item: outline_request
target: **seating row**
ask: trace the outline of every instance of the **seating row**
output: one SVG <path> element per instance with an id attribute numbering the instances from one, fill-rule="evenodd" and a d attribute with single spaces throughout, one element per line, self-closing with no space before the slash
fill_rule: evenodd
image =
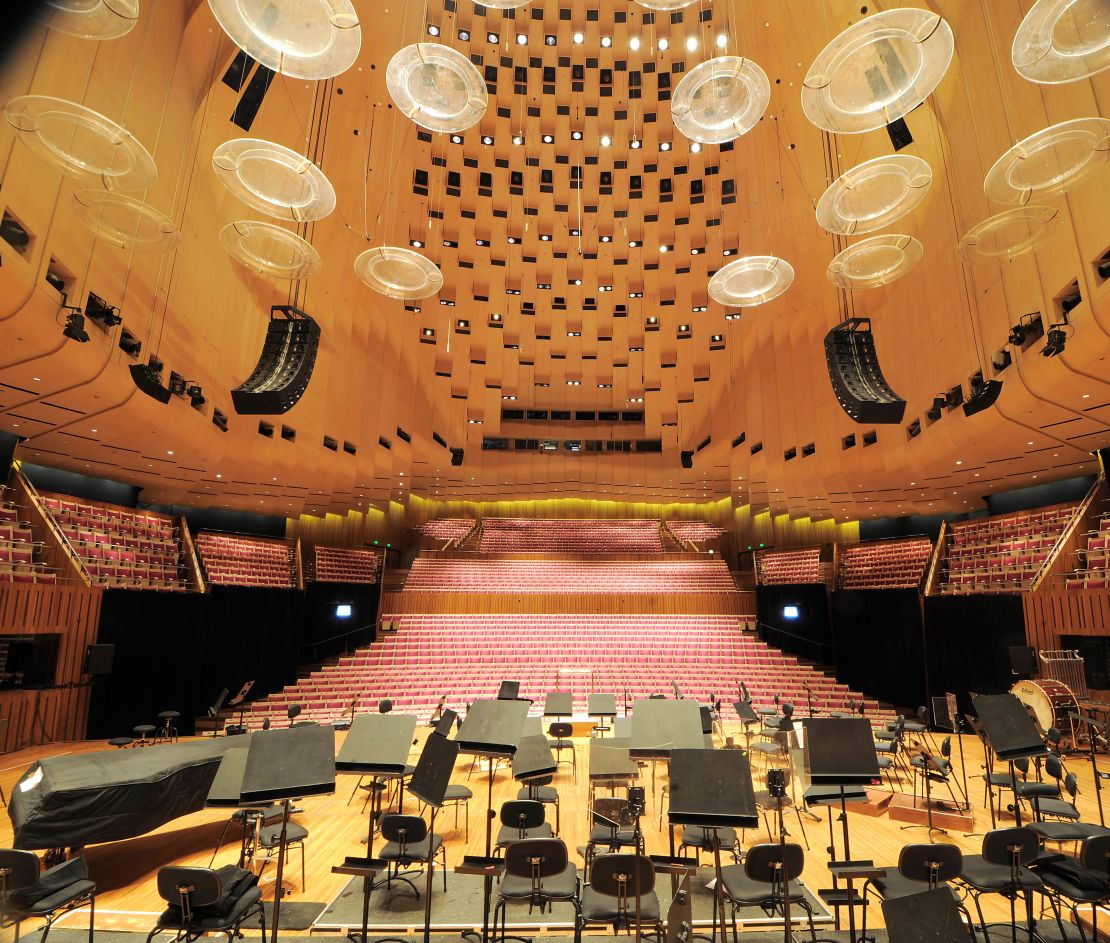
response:
<path id="1" fill-rule="evenodd" d="M 482 532 L 479 549 L 484 552 L 507 552 L 520 551 L 593 553 L 602 554 L 633 553 L 660 553 L 663 549 L 659 521 L 638 519 L 597 520 L 485 518 L 482 523 Z"/>
<path id="2" fill-rule="evenodd" d="M 293 554 L 294 545 L 286 541 L 261 539 L 248 536 L 199 532 L 195 542 L 208 582 L 219 585 L 292 588 L 296 586 L 296 565 Z"/>
<path id="3" fill-rule="evenodd" d="M 443 518 L 426 521 L 419 529 L 422 536 L 438 541 L 459 540 L 466 536 L 474 526 L 475 520 L 468 518 Z"/>
<path id="4" fill-rule="evenodd" d="M 845 589 L 911 588 L 920 584 L 932 552 L 932 542 L 927 538 L 915 538 L 910 540 L 892 541 L 879 541 L 846 546 L 841 550 L 840 563 L 840 586 Z"/>
<path id="5" fill-rule="evenodd" d="M 809 548 L 795 551 L 766 551 L 757 555 L 756 562 L 758 580 L 762 585 L 779 584 L 818 583 L 823 581 L 820 559 L 820 548 Z"/>
<path id="6" fill-rule="evenodd" d="M 315 579 L 320 582 L 329 582 L 373 584 L 378 582 L 382 566 L 382 555 L 377 551 L 351 548 L 317 546 L 314 551 L 315 563 Z"/>

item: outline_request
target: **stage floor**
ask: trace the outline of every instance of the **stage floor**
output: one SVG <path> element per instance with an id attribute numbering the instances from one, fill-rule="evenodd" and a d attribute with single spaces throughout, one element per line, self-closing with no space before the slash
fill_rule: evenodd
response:
<path id="1" fill-rule="evenodd" d="M 97 890 L 97 930 L 148 932 L 162 906 L 154 885 L 158 867 L 169 864 L 208 866 L 229 812 L 209 809 L 186 816 L 142 837 L 85 849 Z M 307 828 L 305 884 L 302 888 L 299 852 L 294 850 L 284 875 L 293 892 L 282 901 L 332 905 L 351 881 L 348 876 L 331 874 L 331 867 L 350 855 L 365 855 L 366 818 L 362 805 L 362 791 L 352 798 L 358 776 L 340 774 L 335 795 L 309 798 L 296 804 L 304 810 L 295 819 Z M 451 807 L 438 814 L 435 830 L 445 838 L 449 868 L 460 862 L 463 854 L 483 854 L 487 774 L 472 765 L 471 757 L 459 756 L 452 782 L 468 785 L 474 793 L 468 812 L 470 832 L 467 840 L 461 809 L 457 826 Z M 907 829 L 883 813 L 876 816 L 851 811 L 849 819 L 852 858 L 893 866 L 903 845 L 927 840 L 924 828 Z M 575 738 L 578 767 L 577 783 L 569 764 L 560 766 L 555 782 L 561 796 L 561 836 L 581 867 L 576 848 L 586 842 L 588 787 L 587 770 L 588 738 Z M 824 809 L 818 821 L 803 817 L 805 836 L 794 813 L 787 811 L 786 824 L 791 840 L 808 847 L 802 881 L 813 891 L 831 886 L 828 870 L 829 825 Z M 983 833 L 991 827 L 989 811 L 983 806 L 982 769 L 984 755 L 976 737 L 964 736 L 963 743 L 976 832 L 968 837 L 956 830 L 936 839 L 956 844 L 967 854 L 978 854 Z M 41 757 L 109 749 L 102 742 L 80 742 L 30 749 L 0 757 L 0 783 L 8 797 L 27 765 Z M 668 854 L 667 832 L 659 827 L 661 788 L 667 781 L 665 765 L 658 764 L 654 786 L 650 765 L 640 772 L 647 794 L 647 810 L 642 822 L 649 853 Z M 1099 821 L 1090 761 L 1082 754 L 1071 757 L 1066 766 L 1078 775 L 1080 792 L 1077 803 L 1085 821 Z M 497 772 L 493 793 L 495 809 L 516 794 L 519 787 L 504 768 Z M 1008 916 L 1008 905 L 1001 898 L 984 896 L 983 906 L 989 921 Z M 240 845 L 234 837 L 223 845 L 215 860 L 216 866 L 236 862 Z M 69 931 L 56 942 L 69 943 L 68 934 L 79 930 L 88 915 L 80 912 L 67 916 L 57 927 Z M 10 847 L 12 836 L 10 820 L 0 816 L 0 847 Z M 378 931 L 392 925 L 402 932 L 415 925 L 408 913 L 395 924 L 373 921 Z M 868 915 L 868 926 L 882 927 L 882 912 L 874 897 Z M 534 924 L 537 932 L 563 933 L 560 919 Z M 481 925 L 481 907 L 469 919 L 453 914 L 450 924 Z M 739 725 L 725 724 L 724 734 L 743 746 L 744 738 Z M 266 897 L 272 897 L 273 861 L 263 874 Z M 769 840 L 766 832 L 744 834 L 744 846 Z M 411 761 L 417 758 L 428 728 L 420 728 Z M 742 935 L 754 943 L 766 932 L 755 926 Z M 668 878 L 661 876 L 659 885 L 664 906 L 669 893 Z M 834 822 L 838 854 L 843 855 L 840 825 Z M 961 779 L 959 755 L 954 742 L 953 753 L 957 779 Z M 904 776 L 898 786 L 911 794 L 912 781 Z M 1012 815 L 1002 812 L 998 825 L 1012 825 Z M 1110 757 L 1100 756 L 1100 769 L 1110 772 Z M 281 938 L 305 936 L 313 931 L 288 931 Z M 406 796 L 405 811 L 416 811 L 418 803 Z M 756 788 L 764 787 L 764 774 L 756 771 Z M 100 943 L 115 943 L 113 937 L 97 935 Z M 448 874 L 448 887 L 463 876 Z M 443 893 L 439 874 L 433 894 Z M 382 891 L 375 891 L 374 901 L 380 906 Z M 1104 793 L 1110 815 L 1110 791 Z M 341 921 L 331 921 L 333 935 Z M 1102 924 L 1110 928 L 1110 913 Z M 712 874 L 703 868 L 701 878 Z M 712 864 L 707 854 L 702 864 Z"/>

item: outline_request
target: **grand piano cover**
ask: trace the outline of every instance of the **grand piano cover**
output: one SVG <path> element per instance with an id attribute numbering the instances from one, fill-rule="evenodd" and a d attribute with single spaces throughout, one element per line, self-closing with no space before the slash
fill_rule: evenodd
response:
<path id="1" fill-rule="evenodd" d="M 225 750 L 249 745 L 249 735 L 123 750 L 112 750 L 50 758 L 34 763 L 22 777 L 10 796 L 9 813 L 14 829 L 14 848 L 29 850 L 76 847 L 131 838 L 145 834 L 174 819 L 202 809 Z"/>

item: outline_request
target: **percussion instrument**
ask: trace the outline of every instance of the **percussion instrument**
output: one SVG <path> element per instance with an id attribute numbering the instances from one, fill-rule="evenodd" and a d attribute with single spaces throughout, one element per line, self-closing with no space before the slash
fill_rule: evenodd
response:
<path id="1" fill-rule="evenodd" d="M 1064 734 L 1072 732 L 1072 722 L 1068 716 L 1068 712 L 1078 712 L 1079 707 L 1077 699 L 1070 688 L 1062 682 L 1051 679 L 1041 679 L 1036 681 L 1030 680 L 1019 681 L 1011 689 L 1010 693 L 1017 697 L 1031 712 L 1042 733 L 1046 732 L 1054 726 Z"/>

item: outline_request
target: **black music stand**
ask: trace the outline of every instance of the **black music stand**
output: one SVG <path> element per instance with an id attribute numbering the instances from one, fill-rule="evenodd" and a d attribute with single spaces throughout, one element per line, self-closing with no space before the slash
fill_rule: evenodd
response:
<path id="1" fill-rule="evenodd" d="M 947 885 L 914 894 L 884 900 L 881 905 L 886 924 L 889 943 L 952 943 L 970 937 L 973 942 L 976 938 L 973 929 L 969 930 L 961 918 L 958 902 Z"/>
<path id="2" fill-rule="evenodd" d="M 213 722 L 213 737 L 218 736 L 220 730 L 222 726 L 219 716 L 219 713 L 223 706 L 228 696 L 229 692 L 228 688 L 224 687 L 218 696 L 214 704 L 207 709 L 207 715 Z"/>
<path id="3" fill-rule="evenodd" d="M 832 814 L 832 805 L 828 803 L 830 846 L 829 868 L 833 878 L 833 888 L 819 891 L 821 899 L 834 908 L 839 922 L 839 907 L 848 906 L 849 928 L 848 943 L 856 943 L 854 907 L 862 904 L 864 920 L 860 940 L 866 940 L 866 898 L 856 894 L 853 881 L 883 876 L 885 871 L 875 868 L 872 860 L 852 861 L 847 806 L 850 797 L 866 800 L 865 786 L 879 783 L 881 778 L 870 722 L 865 718 L 814 717 L 802 720 L 805 766 L 813 786 L 833 788 L 833 802 L 839 801 L 844 858 L 837 860 Z M 843 889 L 838 885 L 841 878 L 847 883 Z"/>
<path id="4" fill-rule="evenodd" d="M 1069 712 L 1069 718 L 1074 726 L 1083 723 L 1089 726 L 1088 732 L 1089 754 L 1095 786 L 1097 804 L 1101 826 L 1106 827 L 1102 796 L 1102 779 L 1109 774 L 1100 773 L 1097 762 L 1097 741 L 1102 738 L 1105 745 L 1106 724 L 1074 712 Z"/>
<path id="5" fill-rule="evenodd" d="M 943 697 L 932 697 L 934 723 L 938 728 L 953 731 L 957 735 L 958 750 L 960 758 L 962 790 L 964 800 L 964 810 L 970 812 L 971 806 L 967 783 L 965 759 L 962 741 L 963 725 L 963 718 L 958 709 L 956 695 L 948 691 Z"/>
<path id="6" fill-rule="evenodd" d="M 497 700 L 518 700 L 520 684 L 516 681 L 502 680 L 497 696 Z"/>
<path id="7" fill-rule="evenodd" d="M 602 735 L 610 728 L 605 725 L 605 718 L 615 720 L 617 712 L 615 695 L 604 693 L 590 693 L 587 699 L 587 716 L 591 718 L 597 718 L 598 722 L 592 729 Z"/>
<path id="8" fill-rule="evenodd" d="M 245 765 L 240 802 L 244 804 L 279 801 L 283 806 L 282 826 L 279 840 L 271 941 L 277 943 L 278 939 L 284 858 L 286 854 L 287 830 L 291 798 L 334 793 L 336 783 L 335 734 L 330 727 L 311 725 L 257 732 L 252 735 Z"/>
<path id="9" fill-rule="evenodd" d="M 655 795 L 657 760 L 668 761 L 674 749 L 701 750 L 705 747 L 699 705 L 693 700 L 642 699 L 634 702 L 629 749 L 631 758 L 650 760 L 652 767 L 652 795 Z"/>
<path id="10" fill-rule="evenodd" d="M 761 724 L 761 720 L 754 710 L 750 701 L 743 699 L 733 702 L 733 706 L 739 718 L 742 725 L 747 747 L 750 747 L 752 734 L 751 726 Z"/>
<path id="11" fill-rule="evenodd" d="M 230 748 L 224 753 L 205 802 L 205 808 L 233 809 L 242 814 L 242 832 L 238 867 L 245 867 L 249 858 L 248 849 L 257 847 L 257 829 L 263 825 L 268 817 L 266 813 L 270 811 L 275 818 L 279 807 L 270 802 L 243 803 L 240 798 L 248 751 L 248 746 Z M 235 816 L 231 815 L 226 822 L 208 864 L 212 866 Z M 255 844 L 251 844 L 252 827 L 255 831 Z"/>
<path id="12" fill-rule="evenodd" d="M 472 704 L 457 735 L 460 752 L 488 758 L 487 813 L 485 857 L 464 855 L 463 864 L 455 869 L 456 873 L 479 874 L 483 876 L 483 922 L 481 935 L 473 931 L 463 931 L 463 938 L 478 938 L 483 943 L 489 943 L 489 922 L 493 877 L 499 875 L 503 868 L 503 862 L 492 857 L 493 846 L 492 823 L 495 816 L 492 797 L 496 759 L 512 756 L 517 752 L 528 711 L 529 702 L 520 700 L 494 700 L 482 699 Z"/>
<path id="13" fill-rule="evenodd" d="M 1008 693 L 996 695 L 980 695 L 974 698 L 973 703 L 986 736 L 996 756 L 1008 763 L 1014 802 L 1015 826 L 1022 827 L 1021 810 L 1018 792 L 1017 777 L 1014 761 L 1018 759 L 1046 756 L 1047 752 L 1044 742 L 1025 706 L 1014 695 Z"/>
<path id="14" fill-rule="evenodd" d="M 573 693 L 558 691 L 546 693 L 543 716 L 556 718 L 573 716 Z"/>
<path id="15" fill-rule="evenodd" d="M 245 719 L 245 709 L 247 696 L 255 683 L 253 679 L 244 683 L 239 691 L 228 703 L 229 708 L 234 709 L 238 708 L 239 712 L 239 722 L 235 730 L 236 734 L 246 732 L 244 721 Z"/>
<path id="16" fill-rule="evenodd" d="M 736 829 L 759 828 L 759 821 L 748 757 L 740 751 L 718 751 L 710 749 L 672 749 L 670 753 L 670 800 L 668 812 L 671 852 L 674 856 L 674 825 L 690 825 L 713 829 L 728 827 Z M 714 832 L 713 848 L 715 877 L 714 891 L 713 940 L 719 920 L 723 936 L 726 925 L 719 836 Z M 638 706 L 633 713 L 635 727 Z M 686 703 L 676 700 L 672 705 Z"/>

